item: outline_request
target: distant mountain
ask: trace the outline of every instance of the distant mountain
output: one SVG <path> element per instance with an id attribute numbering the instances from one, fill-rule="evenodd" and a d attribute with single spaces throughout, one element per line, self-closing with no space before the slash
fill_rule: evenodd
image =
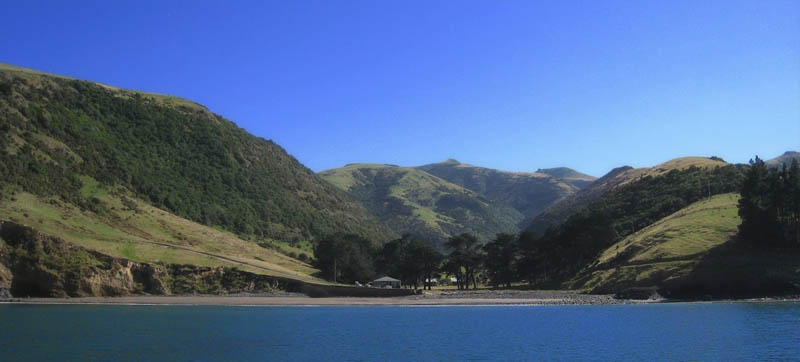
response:
<path id="1" fill-rule="evenodd" d="M 520 227 L 526 226 L 531 219 L 549 206 L 568 196 L 577 192 L 585 184 L 594 180 L 592 177 L 567 168 L 548 169 L 543 172 L 530 173 L 526 172 L 510 172 L 469 165 L 451 159 L 444 162 L 425 165 L 416 168 L 475 192 L 495 202 L 511 206 L 525 217 Z"/>
<path id="2" fill-rule="evenodd" d="M 800 152 L 788 151 L 783 154 L 775 158 L 769 160 L 765 162 L 768 167 L 782 167 L 782 165 L 790 166 L 793 160 L 800 162 Z"/>
<path id="3" fill-rule="evenodd" d="M 556 167 L 558 168 L 538 169 L 535 173 L 540 173 L 547 174 L 567 182 L 580 189 L 584 188 L 596 180 L 596 177 L 588 175 L 582 173 L 566 167 Z"/>
<path id="4" fill-rule="evenodd" d="M 579 191 L 566 197 L 548 208 L 535 217 L 526 229 L 541 235 L 548 227 L 560 224 L 568 218 L 608 192 L 616 188 L 647 177 L 657 177 L 665 174 L 673 170 L 684 170 L 690 167 L 709 168 L 728 165 L 724 161 L 703 157 L 684 157 L 671 160 L 650 168 L 634 168 L 627 166 L 616 168 Z"/>
<path id="5" fill-rule="evenodd" d="M 69 205 L 94 212 L 97 219 L 110 218 L 114 211 L 104 198 L 85 191 L 98 189 L 117 198 L 126 195 L 183 218 L 263 243 L 275 241 L 302 243 L 331 232 L 353 232 L 380 242 L 396 236 L 352 197 L 327 183 L 272 141 L 253 136 L 233 123 L 194 102 L 171 96 L 121 89 L 96 83 L 47 74 L 8 65 L 0 65 L 0 187 L 6 198 L 23 191 L 42 199 L 55 198 Z"/>
<path id="6" fill-rule="evenodd" d="M 527 227 L 526 230 L 534 232 L 538 234 L 543 234 L 548 227 L 562 223 L 570 216 L 618 185 L 626 181 L 636 173 L 635 169 L 629 166 L 625 166 L 614 169 L 583 189 L 567 197 L 552 205 L 536 216 Z"/>
<path id="7" fill-rule="evenodd" d="M 428 173 L 421 169 L 389 165 L 367 164 L 351 164 L 341 168 L 324 171 L 319 173 L 322 178 L 360 200 L 371 211 L 398 234 L 408 233 L 428 241 L 439 248 L 448 237 L 465 232 L 474 234 L 483 240 L 489 240 L 498 232 L 515 233 L 519 230 L 517 225 L 524 219 L 523 215 L 512 207 L 496 202 L 475 192 Z"/>

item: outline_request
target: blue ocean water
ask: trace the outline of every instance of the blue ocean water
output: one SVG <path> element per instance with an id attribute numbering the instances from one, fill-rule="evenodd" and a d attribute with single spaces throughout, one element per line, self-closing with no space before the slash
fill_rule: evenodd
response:
<path id="1" fill-rule="evenodd" d="M 493 361 L 568 360 L 800 360 L 800 303 L 692 303 L 684 304 L 583 306 L 357 307 L 254 307 L 55 305 L 0 305 L 0 361 L 67 360 L 162 361 L 201 360 L 235 361 L 240 360 L 265 361 Z"/>

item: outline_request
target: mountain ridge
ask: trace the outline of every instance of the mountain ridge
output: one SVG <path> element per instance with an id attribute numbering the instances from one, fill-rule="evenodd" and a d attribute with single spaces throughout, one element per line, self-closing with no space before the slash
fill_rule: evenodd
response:
<path id="1" fill-rule="evenodd" d="M 478 193 L 496 202 L 511 206 L 525 216 L 525 220 L 521 221 L 520 227 L 527 225 L 532 218 L 550 205 L 573 193 L 577 192 L 580 188 L 572 183 L 545 173 L 535 172 L 518 172 L 504 171 L 461 163 L 453 160 L 419 166 L 417 168 Z M 577 175 L 577 171 L 571 170 Z"/>

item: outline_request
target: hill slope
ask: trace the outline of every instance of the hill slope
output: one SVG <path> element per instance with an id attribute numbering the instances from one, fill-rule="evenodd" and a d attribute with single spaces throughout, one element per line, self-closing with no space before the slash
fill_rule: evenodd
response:
<path id="1" fill-rule="evenodd" d="M 790 166 L 793 160 L 800 162 L 800 152 L 788 151 L 783 154 L 775 158 L 766 161 L 767 167 L 782 167 L 782 165 Z"/>
<path id="2" fill-rule="evenodd" d="M 738 297 L 752 295 L 762 295 L 796 289 L 788 284 L 800 282 L 800 261 L 790 255 L 771 253 L 762 253 L 744 249 L 735 243 L 737 228 L 741 221 L 738 215 L 738 194 L 721 194 L 706 200 L 699 201 L 676 212 L 629 236 L 605 250 L 587 267 L 565 285 L 571 288 L 587 290 L 596 293 L 611 293 L 634 287 L 656 287 L 666 295 L 696 297 L 695 292 L 721 297 Z"/>
<path id="3" fill-rule="evenodd" d="M 56 196 L 69 203 L 85 209 L 93 202 L 80 194 L 82 175 L 98 180 L 102 187 L 121 187 L 147 203 L 208 226 L 218 226 L 237 234 L 268 242 L 272 240 L 297 242 L 335 231 L 354 232 L 376 240 L 386 240 L 394 235 L 356 201 L 327 183 L 301 164 L 275 143 L 251 135 L 231 122 L 195 103 L 174 97 L 125 90 L 89 82 L 48 75 L 10 66 L 1 66 L 0 72 L 0 181 L 10 191 L 21 190 L 43 197 Z"/>
<path id="4" fill-rule="evenodd" d="M 571 184 L 581 190 L 596 180 L 597 178 L 574 170 L 566 167 L 556 167 L 558 168 L 538 169 L 535 173 L 540 173 L 547 174 Z"/>
<path id="5" fill-rule="evenodd" d="M 287 256 L 291 252 L 297 253 L 310 252 L 281 242 L 270 249 L 264 248 L 252 242 L 243 240 L 228 232 L 218 230 L 192 222 L 150 205 L 119 189 L 109 191 L 98 187 L 97 183 L 87 178 L 82 192 L 96 200 L 95 211 L 78 207 L 54 197 L 38 197 L 26 192 L 19 192 L 0 201 L 0 219 L 27 226 L 49 235 L 55 235 L 67 242 L 114 257 L 123 258 L 137 262 L 164 264 L 185 264 L 204 267 L 235 267 L 252 273 L 286 277 L 303 280 L 317 280 L 310 276 L 318 271 L 308 264 Z"/>
<path id="6" fill-rule="evenodd" d="M 455 184 L 475 192 L 495 202 L 511 206 L 526 217 L 519 227 L 525 227 L 533 217 L 550 205 L 579 190 L 581 186 L 575 186 L 594 179 L 590 176 L 581 174 L 568 168 L 549 169 L 549 173 L 545 172 L 530 173 L 520 172 L 509 172 L 474 166 L 461 163 L 455 160 L 449 160 L 444 162 L 425 165 L 417 168 Z"/>
<path id="7" fill-rule="evenodd" d="M 664 175 L 673 170 L 679 171 L 694 167 L 705 169 L 711 169 L 718 166 L 726 166 L 725 162 L 703 157 L 684 157 L 671 160 L 651 168 L 634 168 L 627 166 L 616 168 L 579 191 L 554 204 L 535 217 L 526 230 L 541 234 L 549 227 L 562 223 L 585 207 L 605 194 L 617 188 L 647 177 L 656 177 Z"/>
<path id="8" fill-rule="evenodd" d="M 583 271 L 569 285 L 574 288 L 586 288 L 596 292 L 611 291 L 621 288 L 661 284 L 672 279 L 686 277 L 703 257 L 713 248 L 729 241 L 734 237 L 741 220 L 738 216 L 737 202 L 739 198 L 738 194 L 721 194 L 707 200 L 699 201 L 676 212 L 627 237 L 604 251 Z"/>
<path id="9" fill-rule="evenodd" d="M 525 249 L 533 251 L 532 265 L 539 275 L 531 275 L 543 286 L 552 286 L 568 280 L 597 257 L 599 253 L 628 236 L 645 228 L 664 217 L 710 195 L 734 192 L 738 190 L 743 179 L 742 166 L 729 165 L 724 167 L 675 169 L 656 177 L 643 177 L 614 188 L 591 201 L 560 224 L 549 228 L 544 234 L 523 233 L 522 243 Z"/>
<path id="10" fill-rule="evenodd" d="M 400 167 L 388 165 L 362 164 L 352 164 L 341 168 L 321 172 L 320 176 L 362 201 L 364 205 L 395 231 L 402 234 L 408 233 L 428 241 L 438 248 L 450 236 L 465 232 L 476 234 L 481 240 L 487 240 L 500 232 L 514 233 L 518 230 L 517 225 L 524 217 L 512 208 L 497 204 L 476 193 L 415 168 Z"/>

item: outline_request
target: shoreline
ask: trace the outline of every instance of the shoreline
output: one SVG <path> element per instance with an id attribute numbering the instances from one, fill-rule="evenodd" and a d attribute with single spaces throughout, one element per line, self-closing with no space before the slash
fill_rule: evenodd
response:
<path id="1" fill-rule="evenodd" d="M 112 297 L 108 298 L 98 297 L 68 298 L 15 298 L 4 300 L 0 300 L 0 304 L 55 305 L 137 305 L 190 306 L 336 306 L 555 306 L 578 305 L 610 305 L 663 303 L 657 300 L 645 301 L 621 300 L 615 303 L 590 303 L 570 302 L 552 299 L 523 299 L 463 298 L 414 299 L 398 298 L 364 298 L 342 297 L 320 298 L 296 297 L 237 297 L 215 296 L 137 296 L 133 297 Z"/>
<path id="2" fill-rule="evenodd" d="M 578 305 L 628 305 L 682 303 L 768 302 L 800 302 L 800 298 L 771 298 L 727 299 L 706 301 L 692 300 L 650 299 L 646 300 L 624 299 L 617 299 L 610 295 L 594 295 L 563 291 L 510 291 L 446 292 L 435 292 L 410 296 L 381 298 L 371 297 L 342 297 L 312 298 L 301 294 L 289 293 L 246 295 L 185 295 L 163 296 L 144 295 L 113 297 L 33 298 L 0 298 L 0 304 L 55 305 L 110 305 L 217 306 L 402 306 L 555 306 Z"/>

